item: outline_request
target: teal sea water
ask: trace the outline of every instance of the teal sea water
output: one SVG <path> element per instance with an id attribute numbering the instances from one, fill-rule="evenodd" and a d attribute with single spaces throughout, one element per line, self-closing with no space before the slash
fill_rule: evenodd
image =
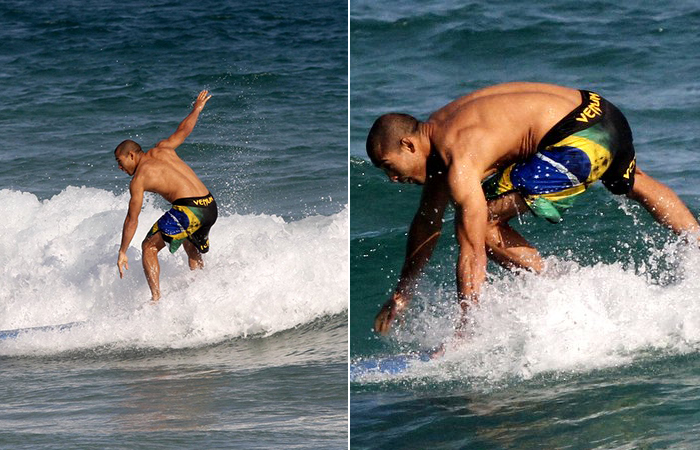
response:
<path id="1" fill-rule="evenodd" d="M 0 3 L 0 215 L 5 219 L 0 244 L 0 330 L 82 322 L 77 328 L 21 333 L 16 339 L 0 340 L 0 447 L 17 449 L 96 448 L 344 448 L 347 444 L 347 287 L 348 283 L 347 104 L 347 6 L 341 2 L 239 1 L 172 2 L 14 1 Z M 146 149 L 173 133 L 202 88 L 213 93 L 192 135 L 178 150 L 211 190 L 219 205 L 219 219 L 210 234 L 211 247 L 204 272 L 190 273 L 183 253 L 161 254 L 163 300 L 154 307 L 141 268 L 140 241 L 168 205 L 160 198 L 148 194 L 129 253 L 130 269 L 122 281 L 117 275 L 116 258 L 128 202 L 128 177 L 117 169 L 112 150 L 125 138 L 135 139 Z"/>
<path id="2" fill-rule="evenodd" d="M 447 343 L 443 359 L 413 364 L 400 375 L 369 373 L 353 376 L 351 383 L 351 447 L 355 449 L 492 448 L 697 448 L 700 404 L 700 251 L 682 244 L 637 205 L 609 194 L 602 186 L 593 186 L 557 226 L 525 215 L 513 223 L 547 257 L 547 275 L 513 274 L 489 264 L 489 278 L 478 307 L 472 313 L 468 340 L 451 341 L 458 310 L 455 300 L 454 267 L 457 251 L 453 233 L 453 212 L 447 212 L 443 236 L 419 287 L 412 309 L 388 337 L 377 337 L 371 330 L 374 315 L 393 291 L 403 260 L 407 229 L 417 206 L 421 187 L 393 184 L 370 164 L 363 150 L 366 134 L 377 115 L 392 111 L 410 113 L 421 119 L 458 96 L 487 85 L 516 80 L 548 82 L 597 91 L 625 112 L 633 130 L 640 168 L 675 189 L 696 216 L 700 213 L 700 176 L 697 135 L 700 112 L 700 51 L 696 44 L 700 10 L 694 2 L 551 2 L 404 2 L 397 8 L 361 0 L 351 2 L 351 134 L 350 141 L 351 251 L 351 304 L 350 349 L 353 363 Z"/>

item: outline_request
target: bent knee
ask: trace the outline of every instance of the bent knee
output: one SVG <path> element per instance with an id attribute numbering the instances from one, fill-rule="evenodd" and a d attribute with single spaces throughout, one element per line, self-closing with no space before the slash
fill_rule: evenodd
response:
<path id="1" fill-rule="evenodd" d="M 142 242 L 141 246 L 143 253 L 148 251 L 153 252 L 157 252 L 161 250 L 165 245 L 163 239 L 158 235 L 153 235 L 145 238 Z"/>
<path id="2" fill-rule="evenodd" d="M 487 222 L 485 237 L 485 242 L 487 249 L 497 248 L 501 246 L 503 240 L 502 236 L 504 228 L 508 227 L 507 223 L 502 222 L 497 220 L 491 220 Z"/>

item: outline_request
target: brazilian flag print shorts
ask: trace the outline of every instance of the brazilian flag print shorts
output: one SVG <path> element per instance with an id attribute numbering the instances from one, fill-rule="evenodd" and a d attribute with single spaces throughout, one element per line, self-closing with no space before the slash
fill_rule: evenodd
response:
<path id="1" fill-rule="evenodd" d="M 216 222 L 218 215 L 217 205 L 212 195 L 208 194 L 204 196 L 178 199 L 174 202 L 171 209 L 164 214 L 153 226 L 146 239 L 160 232 L 165 242 L 169 244 L 169 249 L 171 253 L 175 252 L 185 240 L 189 240 L 202 254 L 209 251 L 209 231 L 212 225 Z"/>
<path id="2" fill-rule="evenodd" d="M 595 93 L 581 90 L 582 103 L 559 122 L 543 137 L 535 154 L 526 160 L 506 167 L 482 182 L 482 187 L 488 201 L 516 190 L 520 193 L 534 214 L 555 223 L 561 221 L 561 214 L 572 205 L 575 198 L 582 193 L 594 182 L 600 179 L 606 188 L 616 195 L 627 194 L 633 186 L 636 164 L 631 130 L 623 114 L 612 104 Z"/>

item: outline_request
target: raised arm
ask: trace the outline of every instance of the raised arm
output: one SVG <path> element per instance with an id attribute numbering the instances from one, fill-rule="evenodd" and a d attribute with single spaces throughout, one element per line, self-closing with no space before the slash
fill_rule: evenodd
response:
<path id="1" fill-rule="evenodd" d="M 390 298 L 383 306 L 375 319 L 374 327 L 375 331 L 384 334 L 388 332 L 396 315 L 402 312 L 409 304 L 415 288 L 416 283 L 426 263 L 430 259 L 441 232 L 443 215 L 449 198 L 446 181 L 443 176 L 429 180 L 424 186 L 418 210 L 414 217 L 409 230 L 405 258 L 400 277 L 394 292 Z"/>
<path id="2" fill-rule="evenodd" d="M 126 252 L 135 233 L 138 225 L 138 219 L 143 203 L 144 189 L 142 184 L 140 178 L 136 177 L 132 181 L 130 185 L 130 191 L 131 197 L 129 203 L 128 211 L 124 223 L 123 227 L 121 243 L 118 256 L 118 262 L 117 262 L 120 278 L 123 278 L 124 274 L 123 270 L 128 268 L 128 260 Z"/>
<path id="3" fill-rule="evenodd" d="M 174 134 L 173 134 L 168 138 L 157 143 L 156 147 L 166 147 L 174 149 L 181 145 L 184 141 L 192 132 L 195 126 L 200 113 L 211 96 L 207 90 L 203 90 L 199 94 L 190 113 L 180 124 Z"/>

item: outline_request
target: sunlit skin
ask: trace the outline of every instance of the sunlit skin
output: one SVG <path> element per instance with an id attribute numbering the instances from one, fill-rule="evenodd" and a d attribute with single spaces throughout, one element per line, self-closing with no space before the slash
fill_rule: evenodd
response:
<path id="1" fill-rule="evenodd" d="M 158 143 L 147 152 L 131 151 L 121 154 L 115 150 L 115 157 L 119 169 L 131 176 L 129 208 L 124 223 L 117 263 L 120 278 L 124 278 L 124 271 L 129 269 L 128 260 L 126 253 L 138 226 L 138 217 L 142 208 L 144 192 L 155 192 L 171 203 L 180 198 L 205 196 L 210 192 L 193 171 L 177 154 L 175 149 L 182 144 L 192 131 L 202 110 L 211 96 L 205 89 L 198 96 L 190 113 L 180 124 L 174 134 Z M 157 254 L 166 245 L 159 232 L 142 242 L 144 272 L 151 291 L 153 302 L 161 298 L 159 279 L 160 270 Z M 182 244 L 187 254 L 190 268 L 194 270 L 203 267 L 203 261 L 200 253 L 188 240 Z"/>
<path id="2" fill-rule="evenodd" d="M 140 155 L 137 156 L 133 153 L 129 153 L 128 155 L 122 156 L 116 156 L 115 158 L 118 164 L 118 168 L 130 176 L 133 176 L 135 172 L 137 164 L 137 160 L 140 160 Z"/>
<path id="3" fill-rule="evenodd" d="M 487 256 L 507 268 L 523 268 L 539 273 L 545 266 L 539 252 L 507 223 L 512 217 L 530 211 L 521 195 L 515 191 L 487 203 L 481 185 L 482 180 L 504 167 L 529 158 L 536 152 L 540 141 L 553 126 L 582 102 L 579 90 L 541 83 L 506 83 L 479 90 L 458 99 L 431 114 L 426 122 L 419 122 L 417 132 L 402 137 L 395 148 L 386 149 L 372 156 L 391 181 L 423 185 L 420 203 L 409 230 L 406 254 L 400 277 L 394 292 L 375 318 L 374 330 L 383 334 L 388 332 L 395 318 L 408 307 L 421 271 L 431 256 L 441 232 L 443 215 L 449 201 L 455 208 L 455 232 L 459 250 L 456 272 L 457 291 L 462 311 L 462 323 L 465 323 L 469 306 L 475 304 L 486 275 Z M 700 227 L 692 214 L 673 191 L 637 168 L 634 186 L 627 196 L 643 205 L 656 220 L 679 234 L 699 231 Z"/>
<path id="4" fill-rule="evenodd" d="M 419 142 L 420 146 L 416 147 L 415 142 L 410 139 L 406 138 L 401 140 L 399 149 L 400 151 L 384 155 L 381 159 L 378 167 L 383 170 L 389 179 L 393 182 L 397 182 L 421 185 L 425 183 L 427 166 L 426 162 L 429 152 L 429 146 L 424 142 Z M 424 152 L 428 149 L 428 153 Z"/>

